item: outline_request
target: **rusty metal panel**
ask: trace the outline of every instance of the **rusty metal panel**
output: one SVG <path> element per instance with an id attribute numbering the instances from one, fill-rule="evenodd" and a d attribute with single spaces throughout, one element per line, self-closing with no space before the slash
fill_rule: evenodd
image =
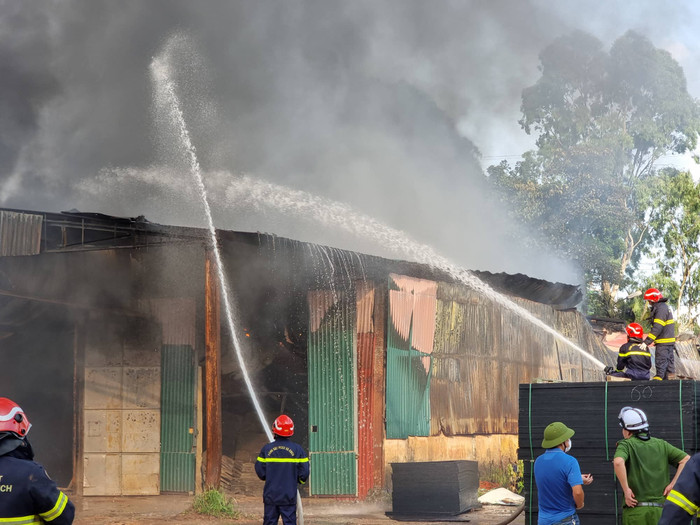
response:
<path id="1" fill-rule="evenodd" d="M 430 419 L 431 355 L 433 348 L 435 326 L 437 282 L 390 274 L 389 279 L 389 313 L 387 323 L 386 430 L 387 438 L 405 439 L 409 436 L 427 436 L 430 430 Z"/>
<path id="2" fill-rule="evenodd" d="M 42 225 L 43 225 L 43 216 L 41 215 L 8 211 L 0 211 L 0 256 L 17 256 L 36 255 L 40 253 Z"/>
<path id="3" fill-rule="evenodd" d="M 517 406 L 511 401 L 517 398 L 519 384 L 539 379 L 552 380 L 579 381 L 600 380 L 602 372 L 579 352 L 512 310 L 462 285 L 440 283 L 438 290 L 437 322 L 433 358 L 434 377 L 431 387 L 431 435 L 497 434 L 517 432 Z M 585 318 L 575 310 L 557 311 L 551 306 L 511 297 L 511 301 L 576 343 L 590 351 L 593 356 L 605 363 L 609 359 L 602 343 L 596 339 Z"/>
<path id="4" fill-rule="evenodd" d="M 121 410 L 86 410 L 85 413 L 83 448 L 85 453 L 116 453 L 120 451 L 122 439 L 122 431 L 121 427 L 122 423 Z"/>
<path id="5" fill-rule="evenodd" d="M 160 367 L 124 367 L 122 383 L 123 384 L 122 405 L 123 409 L 160 409 L 161 388 Z"/>
<path id="6" fill-rule="evenodd" d="M 312 472 L 310 480 L 310 492 L 314 495 L 357 495 L 357 463 L 355 415 L 356 406 L 355 389 L 355 334 L 357 317 L 355 300 L 346 294 L 330 290 L 320 290 L 308 292 L 309 316 L 310 322 L 308 340 L 309 426 L 309 449 Z"/>
<path id="7" fill-rule="evenodd" d="M 121 448 L 122 452 L 135 453 L 159 453 L 161 445 L 159 433 L 153 430 L 160 428 L 161 419 L 159 410 L 125 410 L 121 412 L 122 416 L 121 431 Z"/>
<path id="8" fill-rule="evenodd" d="M 123 453 L 121 456 L 122 465 L 121 472 L 121 495 L 157 495 L 160 493 L 159 486 L 159 453 L 141 454 L 133 454 Z"/>
<path id="9" fill-rule="evenodd" d="M 374 356 L 375 339 L 373 318 L 374 306 L 374 288 L 370 283 L 358 282 L 356 286 L 357 302 L 357 350 L 358 416 L 357 420 L 358 434 L 358 498 L 364 498 L 373 486 L 374 466 L 374 453 L 372 409 L 374 393 L 373 388 Z"/>

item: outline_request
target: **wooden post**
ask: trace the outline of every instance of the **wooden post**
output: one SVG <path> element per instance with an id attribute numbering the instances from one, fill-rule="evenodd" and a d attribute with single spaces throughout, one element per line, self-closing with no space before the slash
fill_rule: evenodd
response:
<path id="1" fill-rule="evenodd" d="M 209 248 L 206 252 L 205 273 L 205 406 L 206 430 L 206 445 L 205 488 L 219 488 L 221 476 L 222 444 L 221 386 L 220 359 L 221 355 L 220 342 L 220 291 L 217 267 L 213 252 Z"/>

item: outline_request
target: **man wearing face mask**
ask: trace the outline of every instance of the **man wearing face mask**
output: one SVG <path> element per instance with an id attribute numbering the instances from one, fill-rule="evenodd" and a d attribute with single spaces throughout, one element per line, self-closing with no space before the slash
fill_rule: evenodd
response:
<path id="1" fill-rule="evenodd" d="M 687 454 L 664 440 L 650 437 L 649 426 L 646 415 L 642 410 L 631 407 L 623 407 L 618 416 L 624 439 L 618 442 L 613 463 L 615 474 L 624 493 L 624 504 L 622 512 L 622 525 L 656 525 L 661 517 L 665 498 L 672 490 L 686 463 L 691 458 Z M 676 474 L 669 483 L 669 464 L 677 467 Z"/>
<path id="2" fill-rule="evenodd" d="M 580 519 L 575 511 L 584 507 L 584 494 L 582 485 L 588 485 L 593 482 L 593 477 L 589 474 L 582 475 L 578 461 L 567 453 L 571 450 L 572 444 L 571 437 L 576 433 L 561 422 L 553 422 L 545 428 L 542 447 L 546 449 L 545 453 L 537 458 L 534 465 L 534 471 L 538 494 L 538 525 L 580 525 Z"/>

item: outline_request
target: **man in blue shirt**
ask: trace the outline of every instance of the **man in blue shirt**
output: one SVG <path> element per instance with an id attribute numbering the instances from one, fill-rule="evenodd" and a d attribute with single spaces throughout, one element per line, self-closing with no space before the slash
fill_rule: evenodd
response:
<path id="1" fill-rule="evenodd" d="M 576 433 L 561 422 L 553 422 L 545 428 L 542 446 L 547 451 L 536 459 L 534 466 L 535 479 L 538 491 L 538 525 L 579 525 L 580 521 L 576 511 L 584 506 L 584 494 L 582 486 L 592 483 L 593 479 L 590 474 L 582 475 L 577 459 L 567 454 L 572 446 L 571 437 Z"/>

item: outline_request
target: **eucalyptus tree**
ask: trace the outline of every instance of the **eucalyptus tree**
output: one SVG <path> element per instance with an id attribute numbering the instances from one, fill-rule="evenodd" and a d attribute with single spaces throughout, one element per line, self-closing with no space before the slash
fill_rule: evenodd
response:
<path id="1" fill-rule="evenodd" d="M 650 210 L 650 233 L 655 245 L 660 251 L 651 251 L 650 256 L 659 252 L 660 256 L 655 258 L 656 273 L 665 280 L 674 280 L 678 282 L 678 288 L 676 296 L 676 312 L 687 312 L 684 317 L 686 322 L 693 323 L 698 316 L 697 306 L 700 305 L 700 183 L 696 183 L 689 172 L 666 168 L 661 174 L 656 182 L 657 187 Z"/>
<path id="2" fill-rule="evenodd" d="M 507 209 L 536 233 L 537 242 L 552 246 L 578 263 L 585 272 L 589 287 L 602 293 L 603 314 L 610 314 L 614 307 L 613 298 L 639 254 L 639 249 L 648 239 L 649 215 L 647 211 L 653 197 L 652 187 L 658 159 L 669 152 L 684 153 L 695 149 L 700 123 L 698 102 L 689 95 L 683 70 L 667 51 L 657 48 L 643 35 L 630 31 L 615 41 L 607 52 L 601 41 L 591 35 L 578 31 L 556 39 L 540 53 L 540 79 L 522 92 L 520 125 L 525 132 L 536 137 L 536 150 L 527 153 L 512 166 L 507 161 L 488 168 L 489 178 L 498 190 Z"/>

